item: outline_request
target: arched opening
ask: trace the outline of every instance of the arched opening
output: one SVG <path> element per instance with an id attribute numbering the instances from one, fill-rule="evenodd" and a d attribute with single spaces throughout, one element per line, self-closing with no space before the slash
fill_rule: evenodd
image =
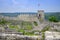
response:
<path id="1" fill-rule="evenodd" d="M 38 17 L 39 20 L 41 18 L 41 14 L 39 14 Z"/>

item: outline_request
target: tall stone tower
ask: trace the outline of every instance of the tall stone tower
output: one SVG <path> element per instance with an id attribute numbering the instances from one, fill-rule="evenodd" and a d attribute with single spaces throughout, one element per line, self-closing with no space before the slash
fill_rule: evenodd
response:
<path id="1" fill-rule="evenodd" d="M 39 21 L 42 21 L 40 22 L 44 21 L 44 10 L 38 10 L 38 17 Z"/>

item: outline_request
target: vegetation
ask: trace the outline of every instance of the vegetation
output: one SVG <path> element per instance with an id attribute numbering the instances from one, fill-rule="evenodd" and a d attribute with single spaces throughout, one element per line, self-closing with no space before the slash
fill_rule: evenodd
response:
<path id="1" fill-rule="evenodd" d="M 49 17 L 53 16 L 57 17 L 57 18 L 60 22 L 60 12 L 47 12 L 49 13 L 45 13 L 45 19 L 48 20 L 49 20 Z"/>
<path id="2" fill-rule="evenodd" d="M 26 33 L 25 32 L 25 30 L 23 29 L 19 29 L 18 32 Z"/>
<path id="3" fill-rule="evenodd" d="M 51 16 L 50 18 L 49 16 L 49 21 L 54 22 L 58 22 L 59 21 L 55 16 Z"/>
<path id="4" fill-rule="evenodd" d="M 50 28 L 50 26 L 48 26 L 46 27 L 41 30 L 42 36 L 42 40 L 45 40 L 45 31 L 48 31 Z"/>
<path id="5" fill-rule="evenodd" d="M 42 40 L 45 40 L 45 34 L 46 33 L 42 32 Z"/>
<path id="6" fill-rule="evenodd" d="M 37 22 L 35 21 L 34 20 L 34 25 L 37 26 L 38 26 Z"/>
<path id="7" fill-rule="evenodd" d="M 11 29 L 14 29 L 18 30 L 19 29 L 17 25 L 13 26 L 15 25 L 9 25 L 10 30 Z"/>
<path id="8" fill-rule="evenodd" d="M 29 22 L 22 22 L 22 27 L 27 30 L 31 30 L 33 28 L 31 23 Z"/>
<path id="9" fill-rule="evenodd" d="M 31 36 L 35 35 L 34 32 L 27 32 L 23 29 L 19 29 L 21 30 L 18 30 L 18 32 L 21 32 L 25 35 Z"/>
<path id="10" fill-rule="evenodd" d="M 28 25 L 24 28 L 27 30 L 31 30 L 32 28 L 32 26 L 30 25 Z"/>
<path id="11" fill-rule="evenodd" d="M 24 35 L 30 35 L 28 36 L 36 35 L 32 32 L 25 32 Z"/>
<path id="12" fill-rule="evenodd" d="M 35 34 L 32 32 L 26 32 L 26 30 L 31 30 L 33 28 L 31 23 L 29 22 L 23 22 L 21 23 L 22 27 L 20 28 L 16 25 L 9 25 L 9 28 L 12 29 L 17 29 L 18 32 L 21 32 L 25 35 L 31 35 L 31 36 Z"/>
<path id="13" fill-rule="evenodd" d="M 35 31 L 31 31 L 34 32 L 42 32 L 39 30 L 33 30 Z"/>
<path id="14" fill-rule="evenodd" d="M 6 20 L 2 19 L 0 20 L 0 24 L 4 24 L 8 23 Z"/>
<path id="15" fill-rule="evenodd" d="M 47 31 L 51 28 L 48 26 L 44 28 L 40 31 L 43 32 Z"/>

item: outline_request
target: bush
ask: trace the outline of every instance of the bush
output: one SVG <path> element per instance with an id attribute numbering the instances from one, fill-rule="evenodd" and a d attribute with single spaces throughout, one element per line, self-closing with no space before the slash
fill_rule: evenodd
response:
<path id="1" fill-rule="evenodd" d="M 42 36 L 42 40 L 45 40 L 45 33 L 43 31 Z"/>
<path id="2" fill-rule="evenodd" d="M 2 19 L 0 20 L 0 24 L 4 24 L 8 23 L 6 20 Z"/>
<path id="3" fill-rule="evenodd" d="M 37 26 L 38 26 L 37 22 L 35 21 L 34 20 L 34 25 Z"/>
<path id="4" fill-rule="evenodd" d="M 43 32 L 47 31 L 51 28 L 48 26 L 44 28 L 40 31 Z"/>
<path id="5" fill-rule="evenodd" d="M 59 21 L 55 16 L 51 16 L 50 18 L 49 16 L 49 21 L 54 22 L 59 22 Z"/>

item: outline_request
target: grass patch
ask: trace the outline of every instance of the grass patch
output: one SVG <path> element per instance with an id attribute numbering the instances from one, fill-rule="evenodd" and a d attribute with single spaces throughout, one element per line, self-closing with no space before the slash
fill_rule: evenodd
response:
<path id="1" fill-rule="evenodd" d="M 23 29 L 30 30 L 34 27 L 32 27 L 32 23 L 28 22 L 22 22 L 22 26 L 25 28 Z"/>
<path id="2" fill-rule="evenodd" d="M 19 29 L 18 32 L 26 33 L 25 32 L 25 30 L 23 29 Z"/>
<path id="3" fill-rule="evenodd" d="M 34 32 L 25 32 L 24 35 L 32 36 L 36 36 L 38 35 L 34 34 Z"/>
<path id="4" fill-rule="evenodd" d="M 18 32 L 22 32 L 24 36 L 25 35 L 31 36 L 35 35 L 34 32 L 27 32 L 23 29 L 19 29 L 21 30 L 18 30 Z"/>
<path id="5" fill-rule="evenodd" d="M 24 29 L 20 29 L 20 30 L 17 31 L 20 32 L 21 32 L 25 35 L 34 35 L 34 33 L 32 32 L 25 32 L 25 30 Z"/>
<path id="6" fill-rule="evenodd" d="M 16 27 L 11 25 L 8 27 L 12 29 Z"/>
<path id="7" fill-rule="evenodd" d="M 9 26 L 10 29 L 14 29 L 18 30 L 19 29 L 17 25 L 15 26 L 13 25 L 9 25 Z"/>
<path id="8" fill-rule="evenodd" d="M 32 29 L 32 25 L 26 25 L 25 29 L 27 30 L 31 30 Z"/>

